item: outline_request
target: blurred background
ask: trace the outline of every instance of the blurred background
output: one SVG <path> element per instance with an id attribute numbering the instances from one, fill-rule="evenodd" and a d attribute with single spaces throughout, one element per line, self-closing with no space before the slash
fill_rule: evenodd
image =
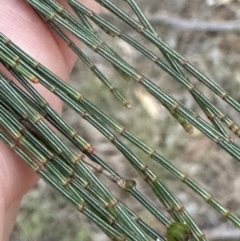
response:
<path id="1" fill-rule="evenodd" d="M 78 61 L 72 74 L 71 85 L 105 112 L 113 116 L 128 129 L 156 150 L 172 163 L 185 173 L 189 175 L 216 198 L 222 204 L 233 211 L 236 215 L 240 216 L 239 204 L 240 200 L 240 164 L 202 134 L 195 129 L 192 135 L 187 134 L 182 128 L 168 113 L 163 107 L 159 104 L 135 82 L 123 80 L 119 74 L 107 62 L 90 50 L 83 48 L 85 52 L 109 78 L 109 79 L 130 101 L 132 109 L 128 110 L 116 101 L 110 93 L 82 62 Z M 163 40 L 188 59 L 203 72 L 225 88 L 233 97 L 240 101 L 240 1 L 222 0 L 208 0 L 204 1 L 186 0 L 154 0 L 148 1 L 136 0 Z M 87 241 L 96 240 L 100 241 L 108 239 L 99 228 L 90 222 L 73 208 L 61 197 L 43 182 L 39 181 L 35 188 L 24 197 L 21 206 L 21 210 L 10 241 L 63 241 L 76 240 Z M 206 234 L 210 240 L 219 241 L 227 241 L 240 240 L 240 233 L 231 223 L 227 221 L 164 169 L 138 150 L 126 142 L 130 148 L 160 176 L 169 189 L 181 200 L 198 225 Z M 96 154 L 117 170 L 123 177 L 136 179 L 139 188 L 146 196 L 152 200 L 161 211 L 165 212 L 163 207 L 152 194 L 151 190 L 139 177 L 136 171 L 130 166 L 125 158 L 95 129 L 65 106 L 63 116 L 87 140 L 94 146 Z M 198 108 L 194 101 L 184 88 L 140 54 L 124 42 L 116 38 L 112 38 L 99 31 L 101 37 L 130 63 L 162 88 L 188 107 L 198 112 Z M 138 203 L 126 193 L 118 189 L 106 180 L 102 179 L 105 184 L 125 203 L 157 231 L 164 235 L 166 230 L 159 222 Z M 144 44 L 148 43 L 122 22 L 104 9 L 101 14 L 107 19 Z M 227 106 L 220 100 L 212 96 L 211 92 L 196 82 L 197 86 L 222 110 L 226 112 L 239 124 L 239 116 L 228 110 Z M 129 13 L 133 15 L 125 1 L 114 1 Z M 146 46 L 158 55 L 158 50 L 153 46 Z"/>

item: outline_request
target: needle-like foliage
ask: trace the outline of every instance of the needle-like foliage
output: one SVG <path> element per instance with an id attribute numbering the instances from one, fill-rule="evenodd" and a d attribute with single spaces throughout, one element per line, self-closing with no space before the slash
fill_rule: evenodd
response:
<path id="1" fill-rule="evenodd" d="M 0 139 L 22 158 L 27 163 L 48 183 L 81 212 L 91 219 L 108 235 L 111 240 L 136 240 L 140 241 L 155 240 L 167 241 L 208 240 L 180 201 L 164 184 L 164 180 L 141 160 L 131 149 L 120 140 L 119 136 L 125 138 L 184 183 L 213 208 L 236 226 L 240 228 L 240 219 L 222 205 L 189 176 L 181 171 L 162 156 L 159 152 L 142 141 L 113 117 L 106 114 L 92 103 L 82 94 L 64 82 L 60 78 L 23 51 L 0 32 L 0 61 L 23 88 L 16 84 L 0 72 Z M 238 112 L 240 111 L 240 104 L 235 100 L 222 88 L 202 73 L 186 59 L 163 42 L 134 0 L 125 1 L 137 16 L 138 22 L 109 0 L 95 0 L 126 23 L 135 31 L 145 37 L 149 44 L 153 44 L 159 49 L 159 53 L 154 53 L 127 34 L 92 11 L 76 0 L 66 0 L 77 15 L 72 15 L 54 0 L 26 0 L 56 32 L 97 77 L 124 106 L 131 108 L 130 104 L 110 82 L 107 78 L 78 46 L 64 33 L 69 32 L 88 47 L 111 63 L 113 67 L 123 78 L 129 81 L 135 81 L 151 94 L 167 109 L 169 113 L 184 129 L 187 133 L 191 134 L 195 127 L 238 161 L 240 160 L 240 148 L 232 139 L 227 129 L 240 138 L 240 129 L 228 116 L 220 111 L 191 81 L 193 77 L 208 87 L 213 93 L 221 98 L 232 108 Z M 138 190 L 135 180 L 126 179 L 94 153 L 93 147 L 72 127 L 52 109 L 51 105 L 38 93 L 30 82 L 36 84 L 40 84 L 57 96 L 106 137 L 124 156 L 151 188 L 153 192 L 169 213 L 168 218 Z M 199 105 L 210 121 L 207 121 L 175 99 L 142 73 L 132 66 L 103 40 L 95 30 L 92 23 L 97 25 L 110 36 L 120 38 L 144 55 L 157 66 L 186 88 Z M 148 210 L 166 227 L 166 234 L 159 234 L 127 207 L 121 200 L 117 200 L 111 192 L 98 179 L 91 170 L 96 170 L 122 189 L 129 193 Z M 78 152 L 73 151 L 57 134 L 56 129 L 67 138 L 78 148 Z"/>

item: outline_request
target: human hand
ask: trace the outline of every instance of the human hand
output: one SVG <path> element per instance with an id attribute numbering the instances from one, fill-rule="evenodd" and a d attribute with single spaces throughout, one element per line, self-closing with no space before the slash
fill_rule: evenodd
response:
<path id="1" fill-rule="evenodd" d="M 35 59 L 47 67 L 58 76 L 65 81 L 69 81 L 69 76 L 75 61 L 76 57 L 63 41 L 48 27 L 31 7 L 23 0 L 0 0 L 1 17 L 0 18 L 0 31 Z M 21 199 L 26 192 L 37 182 L 38 178 L 36 174 L 6 146 L 0 141 L 0 241 L 6 241 L 8 240 L 15 222 Z M 36 84 L 36 88 L 39 92 L 58 112 L 61 112 L 61 101 L 43 87 Z M 99 9 L 99 5 L 92 0 L 79 0 L 84 4 L 90 7 L 94 11 Z M 59 0 L 59 3 L 68 8 L 65 0 Z"/>

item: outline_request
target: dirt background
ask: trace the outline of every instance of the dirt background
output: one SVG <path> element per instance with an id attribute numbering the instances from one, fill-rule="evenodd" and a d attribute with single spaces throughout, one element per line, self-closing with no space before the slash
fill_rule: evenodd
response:
<path id="1" fill-rule="evenodd" d="M 240 164 L 195 129 L 194 135 L 187 134 L 175 121 L 162 106 L 157 103 L 154 99 L 134 82 L 127 82 L 102 58 L 84 47 L 84 51 L 109 78 L 114 85 L 128 98 L 133 108 L 128 110 L 116 101 L 111 94 L 81 61 L 77 63 L 72 75 L 72 85 L 105 112 L 113 116 L 146 143 L 148 143 L 178 168 L 192 177 L 226 207 L 232 210 L 236 215 L 240 216 L 239 204 L 240 200 Z M 226 1 L 166 0 L 154 0 L 148 1 L 138 0 L 139 5 L 151 21 L 162 39 L 197 66 L 203 72 L 225 88 L 235 99 L 240 100 L 240 29 L 236 21 L 240 19 L 240 1 Z M 83 241 L 98 240 L 107 240 L 106 236 L 93 224 L 86 219 L 83 215 L 79 215 L 69 204 L 41 180 L 36 187 L 24 197 L 21 208 L 11 241 L 60 241 L 79 240 Z M 152 168 L 170 189 L 181 200 L 200 228 L 205 231 L 210 240 L 240 240 L 240 233 L 231 223 L 221 216 L 168 172 L 151 160 L 140 151 L 128 144 L 130 148 Z M 140 180 L 136 171 L 131 167 L 120 153 L 98 132 L 68 108 L 64 107 L 63 117 L 86 138 L 94 146 L 96 153 L 126 178 L 135 178 L 142 192 L 154 202 L 160 210 L 164 209 L 152 194 L 151 190 Z M 196 111 L 200 111 L 193 100 L 183 87 L 124 42 L 116 38 L 112 39 L 104 34 L 100 35 L 130 63 L 181 102 Z M 122 192 L 104 180 L 107 186 L 125 203 L 131 207 L 155 229 L 164 235 L 165 230 L 145 209 L 127 194 Z M 148 44 L 143 38 L 132 32 L 130 28 L 107 12 L 103 10 L 102 15 L 128 33 L 137 38 L 151 50 L 158 53 L 156 48 Z M 201 89 L 221 110 L 226 112 L 239 124 L 239 116 L 211 93 L 208 89 L 199 85 Z M 117 1 L 128 13 L 132 14 L 125 1 Z"/>

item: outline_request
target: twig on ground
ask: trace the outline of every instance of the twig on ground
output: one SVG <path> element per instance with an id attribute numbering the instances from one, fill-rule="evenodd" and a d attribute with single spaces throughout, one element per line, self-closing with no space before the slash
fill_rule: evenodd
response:
<path id="1" fill-rule="evenodd" d="M 151 17 L 149 20 L 153 25 L 169 25 L 176 28 L 187 30 L 203 31 L 216 32 L 240 32 L 240 20 L 218 21 L 210 21 L 195 19 L 185 19 L 165 11 L 160 11 Z"/>

